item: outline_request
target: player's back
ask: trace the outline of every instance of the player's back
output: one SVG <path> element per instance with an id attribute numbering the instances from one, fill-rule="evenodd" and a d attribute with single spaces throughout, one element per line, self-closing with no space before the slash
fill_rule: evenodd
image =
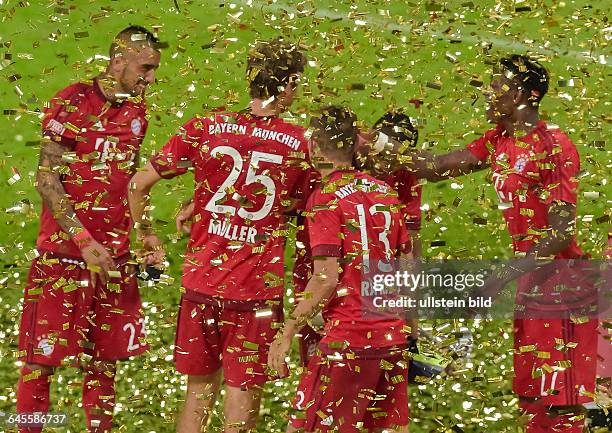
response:
<path id="1" fill-rule="evenodd" d="M 387 184 L 368 175 L 354 170 L 334 172 L 320 189 L 316 191 L 310 199 L 308 208 L 311 215 L 308 223 L 313 256 L 339 256 L 342 269 L 335 297 L 328 303 L 323 312 L 326 323 L 324 343 L 346 341 L 352 348 L 383 347 L 405 343 L 405 335 L 401 333 L 403 321 L 388 315 L 377 316 L 372 314 L 372 292 L 368 284 L 364 284 L 363 271 L 370 268 L 372 273 L 385 269 L 385 264 L 397 256 L 409 239 L 402 221 L 399 202 L 396 194 Z"/>
<path id="2" fill-rule="evenodd" d="M 188 289 L 214 296 L 235 300 L 280 299 L 283 292 L 284 209 L 290 206 L 293 198 L 299 198 L 300 191 L 307 179 L 308 163 L 306 142 L 303 128 L 276 117 L 259 117 L 244 113 L 225 113 L 206 118 L 197 118 L 185 126 L 183 142 L 190 139 L 194 148 L 175 156 L 192 162 L 196 185 L 194 219 L 184 272 L 183 284 Z"/>

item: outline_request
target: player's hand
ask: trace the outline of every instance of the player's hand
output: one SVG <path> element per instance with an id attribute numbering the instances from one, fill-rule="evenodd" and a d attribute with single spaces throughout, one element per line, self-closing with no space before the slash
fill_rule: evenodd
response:
<path id="1" fill-rule="evenodd" d="M 357 142 L 355 145 L 355 153 L 359 156 L 366 157 L 372 149 L 372 142 L 376 136 L 376 130 L 371 129 L 364 131 L 359 131 L 357 137 Z"/>
<path id="2" fill-rule="evenodd" d="M 138 233 L 137 238 L 138 242 L 142 244 L 142 248 L 137 253 L 138 258 L 146 265 L 158 266 L 160 267 L 164 264 L 165 254 L 163 247 L 163 244 L 159 238 L 152 232 L 148 232 L 146 233 Z"/>
<path id="3" fill-rule="evenodd" d="M 106 285 L 109 280 L 109 271 L 115 271 L 117 270 L 114 262 L 111 256 L 105 248 L 99 243 L 94 240 L 91 240 L 81 247 L 81 254 L 90 272 L 90 277 L 93 288 L 96 286 L 98 276 L 103 285 Z"/>
<path id="4" fill-rule="evenodd" d="M 319 312 L 312 318 L 310 322 L 312 329 L 316 331 L 317 332 L 321 332 L 324 327 L 325 324 L 324 319 L 321 312 Z"/>
<path id="5" fill-rule="evenodd" d="M 270 347 L 268 357 L 268 366 L 273 370 L 278 373 L 279 377 L 285 377 L 289 374 L 288 368 L 285 362 L 285 358 L 289 355 L 291 343 L 291 339 L 286 337 L 281 334 L 275 338 Z"/>
<path id="6" fill-rule="evenodd" d="M 178 233 L 183 233 L 190 234 L 191 224 L 195 205 L 193 199 L 191 201 L 184 203 L 178 213 L 175 220 Z"/>
<path id="7" fill-rule="evenodd" d="M 505 286 L 512 280 L 509 278 L 502 272 L 496 272 L 487 278 L 484 282 L 483 286 L 478 289 L 475 294 L 476 296 L 496 298 L 500 293 Z"/>

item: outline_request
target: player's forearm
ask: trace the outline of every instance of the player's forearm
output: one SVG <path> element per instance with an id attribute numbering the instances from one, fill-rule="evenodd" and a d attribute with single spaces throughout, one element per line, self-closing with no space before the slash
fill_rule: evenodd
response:
<path id="1" fill-rule="evenodd" d="M 139 181 L 138 173 L 131 179 L 128 197 L 130 212 L 135 228 L 139 234 L 143 234 L 150 233 L 152 229 L 152 223 L 146 212 L 150 206 L 150 193 L 151 187 Z"/>
<path id="2" fill-rule="evenodd" d="M 551 205 L 548 216 L 549 223 L 549 227 L 545 236 L 540 237 L 537 243 L 527 252 L 525 256 L 514 260 L 502 270 L 505 280 L 509 282 L 527 273 L 535 270 L 541 266 L 547 263 L 559 253 L 563 251 L 569 247 L 575 235 L 575 217 L 576 209 L 575 205 L 568 203 L 556 203 Z"/>
<path id="3" fill-rule="evenodd" d="M 481 162 L 468 150 L 464 149 L 441 155 L 435 155 L 429 152 L 424 151 L 416 152 L 412 157 L 412 169 L 419 178 L 424 178 L 432 182 L 436 182 L 464 175 L 486 168 L 487 165 Z"/>
<path id="4" fill-rule="evenodd" d="M 303 299 L 299 301 L 295 309 L 290 315 L 283 328 L 283 334 L 289 338 L 293 337 L 307 322 L 310 319 L 320 312 L 327 303 L 336 286 L 337 281 L 330 281 L 324 276 L 315 276 L 310 279 L 303 295 Z"/>
<path id="5" fill-rule="evenodd" d="M 411 251 L 412 255 L 415 259 L 419 259 L 422 255 L 422 242 L 420 236 L 420 231 L 418 230 L 409 229 L 408 231 L 411 241 Z"/>
<path id="6" fill-rule="evenodd" d="M 129 183 L 128 194 L 128 201 L 130 209 L 130 213 L 136 229 L 139 235 L 144 235 L 153 234 L 151 221 L 148 215 L 148 211 L 150 207 L 150 192 L 152 188 L 161 178 L 151 163 L 149 162 L 133 176 Z"/>
<path id="7" fill-rule="evenodd" d="M 528 254 L 538 257 L 551 257 L 561 252 L 570 246 L 575 236 L 576 224 L 576 205 L 564 202 L 551 203 L 548 214 L 549 229 L 546 236 L 540 238 L 538 242 Z"/>
<path id="8" fill-rule="evenodd" d="M 45 205 L 50 211 L 58 224 L 62 229 L 71 236 L 78 234 L 84 229 L 83 224 L 78 220 L 72 204 L 65 190 L 57 173 L 51 172 L 49 168 L 39 167 L 39 171 L 37 175 L 37 184 L 36 188 L 40 195 Z"/>
<path id="9" fill-rule="evenodd" d="M 82 232 L 84 228 L 82 224 L 77 217 L 72 203 L 64 188 L 60 178 L 60 174 L 69 170 L 63 158 L 66 147 L 60 143 L 47 139 L 43 139 L 41 143 L 41 147 L 38 167 L 36 188 L 40 195 L 45 205 L 50 211 L 61 228 L 72 237 Z"/>

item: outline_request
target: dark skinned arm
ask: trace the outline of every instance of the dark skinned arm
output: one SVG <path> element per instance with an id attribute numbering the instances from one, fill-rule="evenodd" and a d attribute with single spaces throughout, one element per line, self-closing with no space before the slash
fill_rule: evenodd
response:
<path id="1" fill-rule="evenodd" d="M 413 152 L 411 160 L 408 164 L 408 168 L 414 171 L 417 177 L 426 179 L 432 182 L 436 182 L 460 176 L 485 169 L 490 165 L 480 161 L 473 153 L 466 149 L 461 149 L 441 155 L 435 155 L 429 152 L 421 151 Z"/>
<path id="2" fill-rule="evenodd" d="M 541 237 L 538 242 L 527 253 L 525 257 L 520 258 L 513 260 L 511 264 L 506 266 L 496 274 L 487 279 L 484 287 L 478 292 L 482 296 L 495 296 L 506 284 L 527 273 L 535 270 L 539 267 L 549 262 L 557 254 L 569 247 L 573 239 L 575 228 L 576 206 L 570 203 L 560 201 L 553 202 L 549 208 L 548 215 L 549 226 L 547 230 L 546 236 Z"/>

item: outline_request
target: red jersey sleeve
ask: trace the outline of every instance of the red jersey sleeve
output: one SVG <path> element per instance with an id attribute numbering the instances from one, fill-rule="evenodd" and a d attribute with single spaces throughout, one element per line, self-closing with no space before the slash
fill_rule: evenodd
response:
<path id="1" fill-rule="evenodd" d="M 580 169 L 580 159 L 576 148 L 573 142 L 566 136 L 560 132 L 557 134 L 551 134 L 552 139 L 550 143 L 545 143 L 545 156 L 540 165 L 540 170 L 545 199 L 546 203 L 549 204 L 555 201 L 561 201 L 573 204 L 577 204 L 577 198 L 578 180 L 576 177 Z"/>
<path id="2" fill-rule="evenodd" d="M 304 210 L 311 193 L 315 190 L 319 183 L 320 179 L 320 175 L 318 171 L 314 169 L 309 154 L 307 141 L 304 135 L 305 131 L 304 128 L 296 126 L 289 130 L 300 142 L 299 148 L 304 151 L 302 156 L 298 156 L 300 152 L 291 158 L 291 164 L 296 165 L 295 169 L 299 171 L 296 181 L 292 190 L 289 195 L 293 199 L 298 202 L 294 205 L 294 210 Z"/>
<path id="3" fill-rule="evenodd" d="M 310 165 L 307 169 L 305 169 L 296 183 L 296 187 L 293 192 L 292 196 L 297 202 L 294 207 L 297 212 L 306 209 L 309 198 L 320 183 L 320 173 Z"/>
<path id="4" fill-rule="evenodd" d="M 342 247 L 342 242 L 340 235 L 342 232 L 342 219 L 340 213 L 339 207 L 335 207 L 332 201 L 325 199 L 326 196 L 319 191 L 315 191 L 311 196 L 306 207 L 308 215 L 307 220 L 307 224 L 312 256 L 341 257 Z"/>
<path id="5" fill-rule="evenodd" d="M 195 157 L 200 149 L 205 131 L 206 123 L 206 119 L 194 118 L 181 127 L 179 133 L 172 137 L 165 146 L 161 149 L 151 158 L 150 162 L 161 177 L 167 179 L 184 174 L 193 166 L 193 161 Z"/>
<path id="6" fill-rule="evenodd" d="M 465 147 L 480 161 L 485 162 L 489 158 L 492 153 L 494 147 L 492 141 L 495 137 L 499 135 L 500 131 L 499 127 L 486 131 L 484 135 L 470 143 Z"/>
<path id="7" fill-rule="evenodd" d="M 71 148 L 75 147 L 77 138 L 80 134 L 83 123 L 87 121 L 88 110 L 84 84 L 78 83 L 67 87 L 61 91 L 45 105 L 42 127 L 43 137 L 62 144 Z"/>
<path id="8" fill-rule="evenodd" d="M 421 213 L 422 195 L 422 185 L 417 185 L 412 188 L 412 199 L 405 203 L 404 214 L 405 223 L 407 229 L 417 231 L 421 230 L 421 219 L 422 211 Z"/>
<path id="9" fill-rule="evenodd" d="M 410 236 L 408 231 L 409 227 L 404 224 L 400 224 L 399 230 L 399 241 L 400 245 L 399 249 L 399 253 L 406 254 L 412 252 L 412 245 Z"/>

